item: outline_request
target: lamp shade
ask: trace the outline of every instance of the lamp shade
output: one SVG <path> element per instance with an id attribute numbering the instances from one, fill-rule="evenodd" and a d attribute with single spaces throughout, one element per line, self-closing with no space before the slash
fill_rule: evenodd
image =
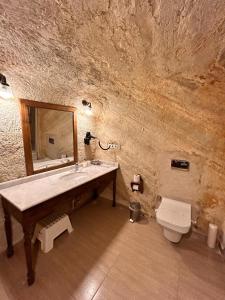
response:
<path id="1" fill-rule="evenodd" d="M 91 102 L 85 101 L 87 100 L 82 100 L 82 105 L 83 103 L 85 113 L 88 115 L 92 115 L 92 107 Z"/>
<path id="2" fill-rule="evenodd" d="M 91 107 L 86 106 L 85 109 L 85 113 L 90 116 L 92 115 L 92 111 Z"/>
<path id="3" fill-rule="evenodd" d="M 10 86 L 2 84 L 1 82 L 0 85 L 0 97 L 4 99 L 9 99 L 13 97 L 12 92 Z"/>

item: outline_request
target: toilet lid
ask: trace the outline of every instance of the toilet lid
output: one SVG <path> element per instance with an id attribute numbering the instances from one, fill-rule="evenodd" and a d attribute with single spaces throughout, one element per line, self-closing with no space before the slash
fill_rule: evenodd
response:
<path id="1" fill-rule="evenodd" d="M 190 204 L 163 197 L 160 205 L 157 211 L 156 217 L 160 224 L 172 229 L 180 232 L 185 233 L 190 229 L 191 221 L 191 206 Z"/>

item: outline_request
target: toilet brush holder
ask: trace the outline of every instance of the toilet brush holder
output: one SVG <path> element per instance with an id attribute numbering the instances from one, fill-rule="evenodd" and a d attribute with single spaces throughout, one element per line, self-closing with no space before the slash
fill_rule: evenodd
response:
<path id="1" fill-rule="evenodd" d="M 137 202 L 133 201 L 135 202 L 130 202 L 129 208 L 130 212 L 130 222 L 133 223 L 139 220 L 140 219 L 141 211 L 141 206 L 139 202 Z"/>

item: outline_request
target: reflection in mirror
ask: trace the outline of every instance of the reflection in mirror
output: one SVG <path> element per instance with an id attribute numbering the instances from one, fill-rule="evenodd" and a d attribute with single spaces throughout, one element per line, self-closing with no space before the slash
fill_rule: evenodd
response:
<path id="1" fill-rule="evenodd" d="M 33 170 L 35 171 L 56 166 L 70 162 L 74 161 L 73 128 L 73 113 L 69 111 L 64 111 L 49 109 L 33 107 L 29 107 L 29 115 L 30 131 L 32 152 Z"/>

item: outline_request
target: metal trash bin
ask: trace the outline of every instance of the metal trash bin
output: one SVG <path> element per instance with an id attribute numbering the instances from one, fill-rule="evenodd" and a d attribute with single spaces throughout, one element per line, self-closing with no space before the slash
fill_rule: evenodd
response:
<path id="1" fill-rule="evenodd" d="M 133 222 L 131 223 L 138 221 L 140 217 L 141 210 L 141 206 L 139 202 L 137 202 L 133 201 L 135 202 L 130 202 L 129 208 L 130 212 L 130 222 Z"/>

